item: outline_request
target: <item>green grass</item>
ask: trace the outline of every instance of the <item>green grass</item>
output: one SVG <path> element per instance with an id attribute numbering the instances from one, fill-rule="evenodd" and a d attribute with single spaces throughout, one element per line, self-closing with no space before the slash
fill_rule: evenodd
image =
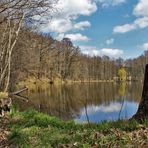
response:
<path id="1" fill-rule="evenodd" d="M 17 110 L 13 109 L 11 112 L 11 121 L 9 127 L 11 131 L 11 133 L 9 139 L 16 147 L 29 148 L 33 148 L 35 147 L 40 148 L 45 147 L 43 148 L 55 147 L 55 148 L 67 146 L 72 147 L 89 148 L 93 146 L 103 147 L 112 146 L 110 147 L 117 146 L 124 147 L 126 144 L 131 142 L 129 134 L 126 134 L 140 129 L 141 127 L 142 126 L 135 121 L 125 121 L 107 122 L 103 122 L 100 124 L 77 124 L 72 121 L 66 122 L 55 117 L 51 117 L 45 114 L 41 113 L 38 112 L 34 110 L 30 110 L 23 112 L 18 112 Z M 148 121 L 144 121 L 144 126 L 148 127 Z M 148 137 L 146 137 L 146 140 L 148 140 Z"/>

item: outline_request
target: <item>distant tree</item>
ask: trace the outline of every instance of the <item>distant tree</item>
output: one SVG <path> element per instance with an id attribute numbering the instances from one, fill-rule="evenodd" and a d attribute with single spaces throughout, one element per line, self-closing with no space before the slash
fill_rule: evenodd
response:
<path id="1" fill-rule="evenodd" d="M 126 93 L 126 83 L 122 83 L 119 85 L 119 89 L 118 92 L 119 96 L 123 97 Z"/>
<path id="2" fill-rule="evenodd" d="M 78 47 L 74 47 L 73 44 L 69 38 L 63 38 L 62 43 L 62 53 L 61 55 L 63 59 L 61 71 L 61 75 L 63 80 L 71 76 L 72 67 L 73 63 L 74 63 L 78 60 L 77 59 L 79 53 L 79 49 Z"/>
<path id="3" fill-rule="evenodd" d="M 124 69 L 123 67 L 119 69 L 118 72 L 119 80 L 121 81 L 125 81 L 127 76 L 127 71 L 126 73 L 125 67 Z"/>

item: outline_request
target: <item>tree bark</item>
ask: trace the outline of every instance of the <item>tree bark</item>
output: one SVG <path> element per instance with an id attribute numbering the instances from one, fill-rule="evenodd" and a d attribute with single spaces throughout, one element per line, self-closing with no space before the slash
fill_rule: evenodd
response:
<path id="1" fill-rule="evenodd" d="M 137 113 L 131 118 L 138 120 L 138 121 L 142 121 L 146 119 L 148 119 L 148 65 L 147 63 L 145 70 L 144 82 L 142 96 L 141 101 L 139 105 L 139 106 Z"/>

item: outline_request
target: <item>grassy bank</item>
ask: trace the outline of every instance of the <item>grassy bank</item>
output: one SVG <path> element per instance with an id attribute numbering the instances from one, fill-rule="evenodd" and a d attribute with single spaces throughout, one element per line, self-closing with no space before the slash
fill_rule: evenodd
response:
<path id="1" fill-rule="evenodd" d="M 51 117 L 42 113 L 36 112 L 38 111 L 31 110 L 24 112 L 18 112 L 13 110 L 11 113 L 11 118 L 9 126 L 10 132 L 9 139 L 10 143 L 17 147 L 25 147 L 23 148 L 30 147 L 32 148 L 37 147 L 43 147 L 47 148 L 52 147 L 58 148 L 59 147 L 71 147 L 86 148 L 95 147 L 93 148 L 102 147 L 116 147 L 133 146 L 137 146 L 137 144 L 143 146 L 148 146 L 148 121 L 145 121 L 142 126 L 135 121 L 127 122 L 129 121 L 106 122 L 99 124 L 90 124 L 92 125 L 84 124 L 77 124 L 72 121 L 66 122 L 63 121 L 54 117 Z"/>

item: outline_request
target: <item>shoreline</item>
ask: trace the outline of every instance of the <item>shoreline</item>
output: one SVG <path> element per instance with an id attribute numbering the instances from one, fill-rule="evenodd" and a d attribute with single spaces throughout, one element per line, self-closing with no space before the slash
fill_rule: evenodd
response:
<path id="1" fill-rule="evenodd" d="M 92 83 L 128 83 L 139 82 L 143 82 L 140 80 L 138 80 L 134 81 L 136 80 L 127 81 L 129 80 L 125 81 L 119 81 L 111 79 L 109 80 L 71 80 L 65 79 L 67 80 L 56 79 L 51 81 L 50 79 L 45 78 L 37 79 L 33 77 L 30 77 L 30 78 L 23 80 L 17 83 L 16 86 L 19 87 L 26 86 L 30 88 L 34 88 L 36 86 L 41 86 L 45 87 L 49 85 L 55 85 L 55 86 L 67 84 L 77 84 Z"/>

